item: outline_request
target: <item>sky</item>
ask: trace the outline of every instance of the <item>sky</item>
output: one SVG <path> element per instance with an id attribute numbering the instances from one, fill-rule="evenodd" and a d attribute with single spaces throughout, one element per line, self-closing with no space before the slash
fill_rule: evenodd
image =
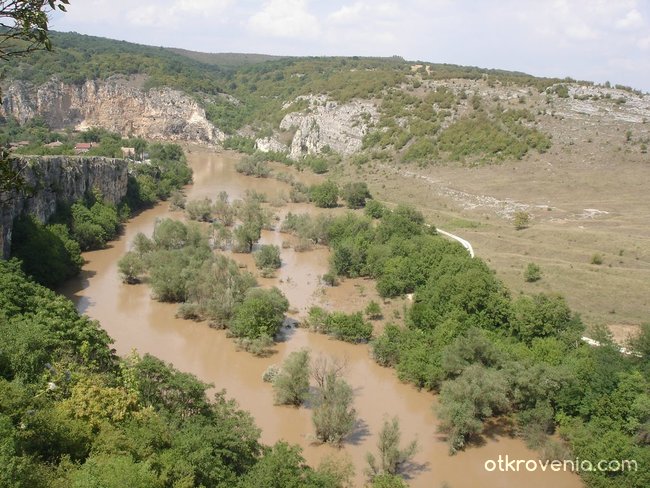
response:
<path id="1" fill-rule="evenodd" d="M 602 83 L 608 81 L 650 92 L 650 0 L 328 0 L 70 0 L 69 12 L 53 14 L 50 25 L 53 30 L 70 31 L 157 46 L 176 47 L 205 52 L 230 52 L 306 56 L 338 55 L 381 56 L 399 55 L 406 59 L 521 71 L 539 76 L 568 77 Z"/>

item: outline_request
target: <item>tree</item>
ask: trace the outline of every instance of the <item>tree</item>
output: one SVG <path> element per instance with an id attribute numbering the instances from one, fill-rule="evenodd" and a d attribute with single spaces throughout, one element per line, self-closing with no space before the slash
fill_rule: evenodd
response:
<path id="1" fill-rule="evenodd" d="M 311 187 L 309 192 L 311 201 L 318 207 L 325 208 L 333 208 L 337 206 L 339 191 L 337 184 L 330 180 L 327 181 L 319 185 L 315 185 Z"/>
<path id="2" fill-rule="evenodd" d="M 123 256 L 118 262 L 118 270 L 124 283 L 133 284 L 140 282 L 141 276 L 146 270 L 146 267 L 141 257 L 133 251 L 130 251 Z"/>
<path id="3" fill-rule="evenodd" d="M 508 391 L 508 383 L 502 372 L 486 368 L 480 365 L 471 365 L 465 369 L 457 379 L 443 383 L 440 395 L 440 404 L 438 415 L 441 421 L 441 430 L 448 434 L 448 441 L 451 454 L 463 448 L 470 437 L 482 433 L 483 420 L 495 414 L 505 412 L 509 408 Z"/>
<path id="4" fill-rule="evenodd" d="M 23 55 L 39 49 L 51 50 L 52 46 L 49 36 L 48 25 L 49 21 L 48 14 L 56 9 L 65 12 L 70 0 L 2 0 L 0 4 L 0 59 L 7 61 L 10 57 Z"/>
<path id="5" fill-rule="evenodd" d="M 292 352 L 284 362 L 280 371 L 273 381 L 274 398 L 276 404 L 285 404 L 297 406 L 301 405 L 307 398 L 309 391 L 310 365 L 310 357 L 308 349 L 299 351 Z"/>
<path id="6" fill-rule="evenodd" d="M 365 182 L 356 182 L 352 183 L 348 183 L 344 185 L 341 191 L 341 196 L 346 202 L 348 207 L 353 209 L 362 208 L 366 205 L 366 199 L 371 198 L 371 195 Z"/>
<path id="7" fill-rule="evenodd" d="M 281 267 L 281 260 L 279 247 L 275 245 L 262 245 L 259 250 L 254 253 L 253 254 L 255 262 L 257 268 L 262 269 L 277 269 Z"/>
<path id="8" fill-rule="evenodd" d="M 349 384 L 342 378 L 343 365 L 320 358 L 315 364 L 312 375 L 316 382 L 317 386 L 314 398 L 314 405 L 312 418 L 316 431 L 316 437 L 322 442 L 340 445 L 343 441 L 354 429 L 356 422 L 356 412 L 353 406 L 353 391 Z"/>
<path id="9" fill-rule="evenodd" d="M 289 303 L 280 290 L 275 287 L 269 290 L 254 288 L 250 289 L 242 303 L 236 308 L 235 313 L 230 325 L 230 330 L 235 336 L 255 339 L 264 335 L 272 338 L 276 335 L 282 325 L 284 315 L 289 307 Z"/>
<path id="10" fill-rule="evenodd" d="M 411 460 L 417 451 L 418 447 L 416 439 L 403 448 L 400 448 L 401 433 L 397 417 L 393 417 L 390 422 L 385 420 L 379 435 L 377 446 L 379 454 L 377 459 L 372 453 L 368 453 L 366 457 L 369 468 L 367 472 L 371 480 L 377 476 L 382 474 L 397 475 L 402 467 Z"/>

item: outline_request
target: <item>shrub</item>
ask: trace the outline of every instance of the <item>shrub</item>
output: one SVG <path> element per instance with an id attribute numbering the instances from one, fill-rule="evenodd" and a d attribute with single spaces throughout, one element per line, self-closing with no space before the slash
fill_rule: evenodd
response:
<path id="1" fill-rule="evenodd" d="M 523 211 L 517 211 L 514 215 L 514 226 L 516 230 L 521 230 L 525 229 L 529 227 L 530 221 L 530 216 L 527 212 Z"/>
<path id="2" fill-rule="evenodd" d="M 369 319 L 374 320 L 378 320 L 382 318 L 382 312 L 379 304 L 373 300 L 370 301 L 365 310 L 366 315 Z"/>
<path id="3" fill-rule="evenodd" d="M 364 320 L 361 312 L 350 314 L 346 314 L 339 312 L 335 312 L 329 316 L 327 329 L 329 334 L 340 340 L 356 343 L 363 342 L 368 342 L 372 336 L 373 329 L 372 325 Z"/>
<path id="4" fill-rule="evenodd" d="M 366 202 L 365 209 L 365 214 L 375 219 L 380 219 L 385 215 L 388 210 L 386 206 L 376 200 L 372 199 Z"/>
<path id="5" fill-rule="evenodd" d="M 526 282 L 535 282 L 541 279 L 541 269 L 537 264 L 533 263 L 528 263 L 528 264 L 524 272 L 524 277 Z"/>
<path id="6" fill-rule="evenodd" d="M 312 186 L 309 191 L 310 199 L 317 207 L 326 208 L 333 208 L 337 206 L 339 191 L 338 186 L 333 181 L 328 181 L 322 184 Z"/>
<path id="7" fill-rule="evenodd" d="M 371 195 L 365 182 L 357 182 L 353 183 L 348 183 L 344 185 L 341 191 L 341 197 L 345 200 L 348 207 L 352 209 L 363 208 L 366 204 L 366 199 L 371 198 Z"/>
<path id="8" fill-rule="evenodd" d="M 250 289 L 243 301 L 235 310 L 234 316 L 230 326 L 230 330 L 235 336 L 253 339 L 266 335 L 272 338 L 276 335 L 283 323 L 284 315 L 289 307 L 289 303 L 280 290 L 274 287 L 273 289 L 267 290 L 256 288 Z"/>
<path id="9" fill-rule="evenodd" d="M 299 406 L 306 400 L 309 393 L 310 363 L 310 358 L 309 351 L 305 350 L 290 353 L 273 382 L 274 398 L 275 404 L 285 404 Z"/>
<path id="10" fill-rule="evenodd" d="M 275 245 L 263 245 L 253 254 L 256 266 L 259 269 L 277 269 L 281 267 L 281 256 L 279 247 Z"/>
<path id="11" fill-rule="evenodd" d="M 601 254 L 597 253 L 595 253 L 591 258 L 590 263 L 595 265 L 599 265 L 603 264 L 603 258 Z"/>
<path id="12" fill-rule="evenodd" d="M 194 200 L 189 202 L 185 205 L 185 209 L 188 219 L 197 221 L 206 222 L 210 222 L 212 219 L 212 202 L 209 198 L 205 198 L 201 200 Z"/>

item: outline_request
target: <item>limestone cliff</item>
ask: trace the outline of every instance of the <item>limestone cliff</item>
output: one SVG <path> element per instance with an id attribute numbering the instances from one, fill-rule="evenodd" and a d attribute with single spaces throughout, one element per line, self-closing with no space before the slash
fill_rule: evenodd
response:
<path id="1" fill-rule="evenodd" d="M 45 156 L 47 157 L 22 157 L 13 159 L 13 164 L 18 168 L 28 190 L 0 193 L 0 247 L 3 259 L 8 257 L 11 245 L 11 232 L 14 219 L 21 214 L 31 214 L 42 222 L 46 222 L 56 210 L 57 202 L 70 204 L 80 199 L 88 192 L 94 189 L 99 190 L 106 201 L 117 205 L 126 195 L 128 174 L 128 166 L 126 160 L 95 157 Z"/>
<path id="2" fill-rule="evenodd" d="M 23 82 L 15 81 L 3 89 L 2 110 L 3 115 L 12 115 L 22 123 L 38 115 L 44 118 L 52 128 L 61 128 L 73 125 L 80 129 L 96 126 L 123 134 L 143 137 L 151 139 L 184 140 L 203 142 L 221 142 L 226 136 L 207 120 L 204 109 L 193 99 L 179 91 L 168 88 L 142 89 L 142 79 L 114 76 L 105 81 L 89 80 L 82 85 L 65 84 L 55 78 L 40 86 L 32 86 Z"/>
<path id="3" fill-rule="evenodd" d="M 365 100 L 354 100 L 344 104 L 330 100 L 325 96 L 310 96 L 298 97 L 305 100 L 309 103 L 309 107 L 306 111 L 289 113 L 281 121 L 280 128 L 284 130 L 295 130 L 289 153 L 291 158 L 296 159 L 305 154 L 318 154 L 327 146 L 334 151 L 343 155 L 349 155 L 361 150 L 363 136 L 367 133 L 370 125 L 378 120 L 377 109 L 373 102 Z"/>

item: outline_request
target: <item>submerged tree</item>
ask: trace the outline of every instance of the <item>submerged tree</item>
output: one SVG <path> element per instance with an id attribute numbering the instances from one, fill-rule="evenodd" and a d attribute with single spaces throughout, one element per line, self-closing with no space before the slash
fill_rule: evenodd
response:
<path id="1" fill-rule="evenodd" d="M 367 473 L 371 480 L 380 475 L 397 475 L 405 464 L 409 462 L 418 450 L 417 440 L 414 440 L 405 447 L 400 449 L 401 432 L 397 417 L 393 417 L 390 421 L 385 420 L 381 431 L 380 432 L 377 446 L 378 450 L 378 458 L 371 453 L 367 453 L 367 458 L 368 468 Z"/>
<path id="2" fill-rule="evenodd" d="M 276 404 L 285 404 L 297 406 L 301 405 L 307 398 L 309 391 L 310 365 L 310 355 L 308 350 L 293 351 L 284 362 L 280 371 L 275 378 L 273 382 L 274 398 Z"/>

